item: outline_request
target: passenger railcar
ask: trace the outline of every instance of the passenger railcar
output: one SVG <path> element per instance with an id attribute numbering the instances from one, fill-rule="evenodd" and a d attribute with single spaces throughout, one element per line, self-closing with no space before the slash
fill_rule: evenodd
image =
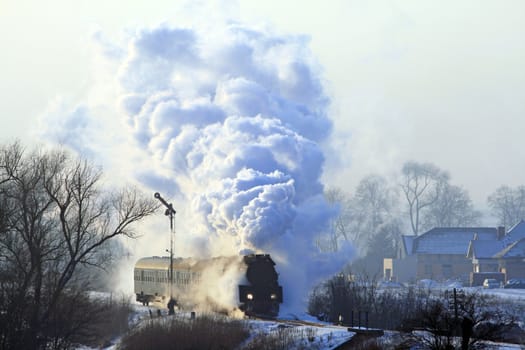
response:
<path id="1" fill-rule="evenodd" d="M 275 263 L 268 254 L 253 254 L 244 256 L 228 257 L 220 257 L 208 259 L 173 258 L 173 282 L 170 290 L 170 257 L 146 257 L 141 259 L 136 263 L 134 271 L 134 287 L 136 295 L 136 300 L 145 304 L 155 301 L 166 302 L 170 299 L 170 294 L 184 307 L 195 307 L 202 303 L 213 304 L 214 296 L 223 293 L 224 287 L 234 289 L 227 292 L 235 296 L 235 303 L 237 307 L 248 315 L 277 316 L 280 304 L 283 300 L 282 288 L 278 282 L 278 274 L 275 269 Z M 221 281 L 220 275 L 237 275 L 236 286 L 223 286 L 217 285 L 217 281 Z"/>

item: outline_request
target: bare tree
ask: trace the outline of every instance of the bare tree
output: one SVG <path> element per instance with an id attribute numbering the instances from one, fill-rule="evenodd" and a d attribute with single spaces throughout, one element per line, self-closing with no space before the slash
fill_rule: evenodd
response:
<path id="1" fill-rule="evenodd" d="M 364 248 L 367 244 L 368 240 L 378 231 L 378 228 L 392 217 L 392 212 L 396 202 L 396 198 L 386 179 L 378 175 L 369 175 L 362 179 L 357 186 L 355 195 L 352 199 L 351 205 L 352 221 L 352 229 L 354 236 L 354 241 Z"/>
<path id="2" fill-rule="evenodd" d="M 390 188 L 386 179 L 378 175 L 369 175 L 362 179 L 356 188 L 355 195 L 352 197 L 339 188 L 334 188 L 328 189 L 325 193 L 325 197 L 327 201 L 339 210 L 339 215 L 332 221 L 330 239 L 331 245 L 336 251 L 340 240 L 350 241 L 365 251 L 369 237 L 374 235 L 377 230 L 382 224 L 391 219 L 394 206 L 395 208 L 396 198 L 392 188 Z"/>
<path id="3" fill-rule="evenodd" d="M 349 228 L 351 220 L 350 203 L 350 199 L 349 195 L 339 188 L 334 188 L 326 189 L 325 196 L 326 201 L 338 211 L 338 215 L 332 220 L 329 235 L 328 244 L 325 244 L 324 250 L 333 251 L 337 251 L 339 248 L 339 240 L 350 240 L 350 230 Z"/>
<path id="4" fill-rule="evenodd" d="M 382 259 L 387 257 L 392 258 L 396 257 L 396 254 L 400 243 L 402 231 L 402 225 L 399 219 L 392 219 L 379 226 L 373 236 L 368 239 L 368 255 L 374 256 L 378 258 L 382 263 Z"/>
<path id="5" fill-rule="evenodd" d="M 499 220 L 500 225 L 507 227 L 510 227 L 516 224 L 525 218 L 525 186 L 519 186 L 515 189 L 505 185 L 500 187 L 492 194 L 488 198 L 488 203 L 491 208 L 493 213 Z"/>
<path id="6" fill-rule="evenodd" d="M 509 308 L 497 307 L 502 301 L 493 296 L 481 294 L 479 292 L 467 293 L 459 292 L 457 297 L 451 298 L 452 291 L 444 291 L 449 295 L 433 296 L 419 306 L 405 322 L 405 327 L 409 330 L 419 329 L 428 333 L 406 333 L 407 336 L 416 340 L 430 349 L 455 349 L 462 345 L 462 349 L 484 348 L 478 346 L 484 340 L 499 341 L 518 325 L 518 319 Z M 463 336 L 463 344 L 461 344 L 461 336 Z"/>
<path id="7" fill-rule="evenodd" d="M 448 181 L 449 177 L 447 173 L 441 170 L 433 164 L 427 163 L 419 163 L 411 161 L 405 163 L 402 169 L 402 178 L 401 187 L 407 201 L 410 221 L 413 233 L 418 236 L 420 228 L 420 221 L 423 211 L 437 201 L 444 186 Z"/>
<path id="8" fill-rule="evenodd" d="M 426 229 L 430 229 L 434 227 L 465 227 L 479 224 L 481 216 L 481 212 L 475 210 L 472 202 L 467 191 L 460 187 L 444 183 L 442 187 L 438 198 L 429 206 L 422 219 L 422 226 Z"/>
<path id="9" fill-rule="evenodd" d="M 58 326 L 53 323 L 58 319 L 64 319 L 58 313 L 63 302 L 83 293 L 89 281 L 82 280 L 79 268 L 86 265 L 102 267 L 104 262 L 97 259 L 97 254 L 112 240 L 120 236 L 135 237 L 133 225 L 155 211 L 157 203 L 140 195 L 136 189 L 127 188 L 119 191 L 103 188 L 101 171 L 84 160 L 75 160 L 63 151 L 38 151 L 27 154 L 18 143 L 0 149 L 0 202 L 9 214 L 0 234 L 0 323 L 0 349 L 29 349 L 50 348 L 53 343 L 62 346 L 81 328 L 79 321 L 88 316 L 83 311 L 72 308 L 69 315 L 71 327 L 57 333 Z M 57 337 L 64 341 L 57 342 Z"/>
<path id="10" fill-rule="evenodd" d="M 17 168 L 18 164 L 21 160 L 23 151 L 21 145 L 17 142 L 6 147 L 0 148 L 0 187 L 12 179 L 11 177 L 12 169 Z M 7 231 L 8 223 L 8 219 L 10 215 L 8 202 L 6 198 L 2 196 L 0 199 L 0 238 Z M 2 252 L 0 249 L 0 255 Z"/>

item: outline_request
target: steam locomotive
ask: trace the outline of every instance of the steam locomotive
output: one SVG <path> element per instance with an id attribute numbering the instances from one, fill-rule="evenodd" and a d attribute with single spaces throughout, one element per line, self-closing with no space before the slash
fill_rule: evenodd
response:
<path id="1" fill-rule="evenodd" d="M 182 308 L 192 308 L 204 305 L 224 311 L 233 305 L 248 315 L 274 317 L 278 315 L 279 305 L 283 300 L 282 288 L 278 283 L 278 275 L 275 269 L 275 263 L 268 254 L 252 254 L 244 256 L 220 257 L 205 259 L 158 257 L 146 257 L 137 261 L 134 270 L 134 287 L 137 301 L 145 304 L 156 301 L 161 303 L 173 297 Z"/>

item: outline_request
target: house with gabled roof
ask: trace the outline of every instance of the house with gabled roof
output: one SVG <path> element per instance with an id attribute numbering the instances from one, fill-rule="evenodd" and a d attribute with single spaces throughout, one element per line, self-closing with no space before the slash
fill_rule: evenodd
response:
<path id="1" fill-rule="evenodd" d="M 402 236 L 402 243 L 397 259 L 384 259 L 384 278 L 404 282 L 413 282 L 424 279 L 431 279 L 440 281 L 452 279 L 459 279 L 465 283 L 470 283 L 474 282 L 473 275 L 490 273 L 501 274 L 507 278 L 525 278 L 525 221 L 521 221 L 506 233 L 504 227 L 481 227 L 449 228 L 441 227 L 432 229 L 418 236 Z"/>
<path id="2" fill-rule="evenodd" d="M 470 242 L 467 254 L 467 256 L 472 262 L 473 267 L 472 271 L 475 273 L 480 273 L 499 272 L 499 266 L 498 261 L 494 258 L 496 254 L 505 248 L 505 243 L 499 240 L 479 240 L 475 239 Z"/>
<path id="3" fill-rule="evenodd" d="M 521 238 L 521 239 L 512 243 L 507 247 L 503 250 L 499 252 L 495 255 L 495 258 L 498 259 L 500 271 L 506 274 L 506 278 L 507 280 L 516 278 L 525 279 L 525 238 Z"/>
<path id="4" fill-rule="evenodd" d="M 500 272 L 504 274 L 506 280 L 514 278 L 525 278 L 525 221 L 521 220 L 520 222 L 511 228 L 508 232 L 498 236 L 497 241 L 478 241 L 474 240 L 471 242 L 467 256 L 472 260 L 474 273 L 481 273 Z"/>

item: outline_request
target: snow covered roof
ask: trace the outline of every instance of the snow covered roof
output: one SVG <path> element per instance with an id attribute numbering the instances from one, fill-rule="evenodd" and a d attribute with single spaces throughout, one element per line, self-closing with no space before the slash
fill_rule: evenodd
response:
<path id="1" fill-rule="evenodd" d="M 514 242 L 504 249 L 498 253 L 497 253 L 495 257 L 500 258 L 506 258 L 525 257 L 525 238 L 523 238 L 519 240 Z"/>
<path id="2" fill-rule="evenodd" d="M 513 242 L 515 242 L 523 238 L 525 238 L 525 221 L 521 220 L 520 222 L 512 227 L 505 236 L 504 240 L 505 240 L 507 244 L 509 244 Z"/>
<path id="3" fill-rule="evenodd" d="M 497 229 L 488 227 L 479 227 L 453 228 L 435 228 L 419 236 L 414 238 L 412 246 L 412 254 L 444 254 L 467 255 L 471 240 L 487 240 L 493 242 L 497 240 Z"/>
<path id="4" fill-rule="evenodd" d="M 441 254 L 464 255 L 470 258 L 482 259 L 497 258 L 525 257 L 525 221 L 522 220 L 516 225 L 502 238 L 498 239 L 498 229 L 494 227 L 467 227 L 461 228 L 453 227 L 449 228 L 441 227 L 432 229 L 418 236 L 410 235 L 403 235 L 402 238 L 403 245 L 406 255 L 420 254 Z"/>
<path id="5" fill-rule="evenodd" d="M 504 249 L 506 245 L 504 242 L 495 240 L 471 240 L 468 252 L 468 256 L 471 258 L 481 259 L 486 258 L 491 258 L 495 256 L 499 252 Z"/>

